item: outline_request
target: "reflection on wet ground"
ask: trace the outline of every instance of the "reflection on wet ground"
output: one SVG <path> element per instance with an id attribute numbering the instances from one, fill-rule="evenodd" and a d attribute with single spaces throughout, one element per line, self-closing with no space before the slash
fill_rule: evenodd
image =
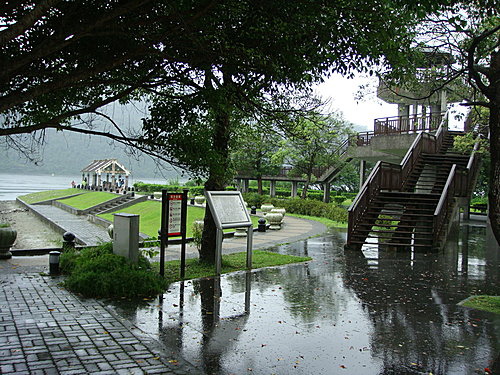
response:
<path id="1" fill-rule="evenodd" d="M 283 253 L 311 256 L 314 260 L 307 263 L 226 275 L 220 279 L 197 280 L 174 284 L 167 294 L 138 309 L 118 305 L 117 311 L 132 321 L 141 329 L 155 336 L 169 348 L 209 374 L 484 374 L 486 368 L 499 373 L 500 333 L 500 317 L 455 305 L 472 294 L 499 294 L 498 254 L 484 248 L 484 228 L 461 226 L 461 237 L 442 254 L 401 254 L 386 252 L 368 252 L 364 255 L 344 253 L 345 234 L 339 232 L 273 249 Z"/>

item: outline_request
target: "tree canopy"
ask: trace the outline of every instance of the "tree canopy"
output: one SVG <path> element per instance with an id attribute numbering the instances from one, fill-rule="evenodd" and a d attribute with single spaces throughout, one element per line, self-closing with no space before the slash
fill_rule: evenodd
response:
<path id="1" fill-rule="evenodd" d="M 300 100 L 308 97 L 311 83 L 320 81 L 324 75 L 334 71 L 348 76 L 357 71 L 368 71 L 373 64 L 386 66 L 397 65 L 408 58 L 415 26 L 426 14 L 448 4 L 450 0 L 376 0 L 369 2 L 326 0 L 229 0 L 217 1 L 117 0 L 112 2 L 49 0 L 44 1 L 12 0 L 0 9 L 0 137 L 23 151 L 27 145 L 18 136 L 27 133 L 42 136 L 44 129 L 52 128 L 106 136 L 208 177 L 205 187 L 210 190 L 222 189 L 228 178 L 230 148 L 239 127 L 266 118 L 284 131 L 290 117 L 300 117 L 301 111 L 315 106 Z M 150 102 L 150 114 L 144 121 L 142 132 L 128 134 L 99 108 L 118 99 L 124 102 L 145 97 Z M 201 256 L 203 260 L 214 261 L 215 227 L 207 210 Z M 110 121 L 110 128 L 103 130 L 92 129 L 92 118 L 85 114 L 102 116 Z"/>

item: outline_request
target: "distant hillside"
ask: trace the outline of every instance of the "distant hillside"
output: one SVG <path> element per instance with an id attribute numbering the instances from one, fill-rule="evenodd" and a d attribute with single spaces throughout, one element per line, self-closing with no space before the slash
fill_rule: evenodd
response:
<path id="1" fill-rule="evenodd" d="M 116 158 L 132 172 L 134 178 L 159 178 L 167 180 L 180 177 L 178 173 L 170 167 L 159 170 L 154 161 L 149 157 L 143 154 L 138 161 L 127 155 L 122 145 L 116 144 L 103 137 L 92 137 L 72 132 L 58 132 L 51 130 L 46 130 L 45 145 L 41 151 L 42 161 L 38 166 L 28 161 L 23 156 L 12 150 L 6 150 L 0 139 L 0 173 L 35 174 L 50 174 L 66 176 L 79 174 L 81 169 L 95 159 L 101 159 Z M 147 112 L 147 102 L 136 102 L 131 104 L 121 105 L 116 102 L 100 110 L 125 129 L 138 129 L 142 124 L 141 118 L 145 117 Z M 99 117 L 93 116 L 93 125 L 95 129 L 108 131 L 109 123 L 102 122 Z"/>
<path id="2" fill-rule="evenodd" d="M 57 132 L 49 130 L 46 134 L 46 142 L 42 152 L 43 159 L 39 166 L 27 161 L 23 156 L 12 150 L 0 149 L 0 173 L 37 174 L 75 175 L 93 160 L 98 159 L 116 158 L 130 170 L 135 178 L 156 178 L 174 179 L 180 175 L 171 168 L 159 170 L 152 159 L 146 155 L 137 160 L 127 155 L 121 145 L 116 145 L 102 137 L 91 137 L 70 132 Z"/>

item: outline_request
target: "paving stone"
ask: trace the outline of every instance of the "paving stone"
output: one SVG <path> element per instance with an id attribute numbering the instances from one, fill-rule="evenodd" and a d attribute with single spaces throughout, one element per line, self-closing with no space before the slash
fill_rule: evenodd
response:
<path id="1" fill-rule="evenodd" d="M 93 374 L 136 374 L 151 373 L 176 374 L 181 368 L 190 374 L 200 374 L 199 370 L 186 363 L 171 365 L 163 353 L 163 345 L 152 339 L 138 336 L 133 332 L 134 326 L 129 322 L 117 317 L 98 301 L 89 299 L 80 299 L 69 292 L 57 286 L 61 279 L 44 277 L 37 274 L 9 273 L 0 275 L 0 307 L 2 305 L 0 331 L 0 373 L 5 374 Z M 159 358 L 154 361 L 149 361 L 145 358 Z M 9 309 L 2 308 L 8 305 Z"/>

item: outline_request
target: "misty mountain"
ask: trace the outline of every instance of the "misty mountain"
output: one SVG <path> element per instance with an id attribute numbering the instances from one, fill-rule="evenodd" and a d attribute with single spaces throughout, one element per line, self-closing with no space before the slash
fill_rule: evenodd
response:
<path id="1" fill-rule="evenodd" d="M 82 169 L 95 159 L 104 159 L 115 158 L 133 173 L 134 178 L 155 178 L 168 180 L 180 177 L 179 173 L 169 165 L 160 167 L 149 156 L 142 154 L 131 156 L 127 154 L 124 146 L 104 137 L 90 136 L 68 131 L 58 132 L 49 128 L 46 132 L 44 144 L 38 151 L 41 157 L 41 162 L 37 164 L 31 162 L 23 155 L 12 149 L 6 148 L 5 143 L 0 142 L 0 173 L 29 174 L 50 174 L 66 176 L 78 175 Z M 138 129 L 141 125 L 141 118 L 145 116 L 144 104 L 124 105 L 115 104 L 105 108 L 104 112 L 123 128 L 127 130 L 132 129 Z M 92 124 L 96 129 L 110 131 L 110 125 L 96 118 Z"/>

